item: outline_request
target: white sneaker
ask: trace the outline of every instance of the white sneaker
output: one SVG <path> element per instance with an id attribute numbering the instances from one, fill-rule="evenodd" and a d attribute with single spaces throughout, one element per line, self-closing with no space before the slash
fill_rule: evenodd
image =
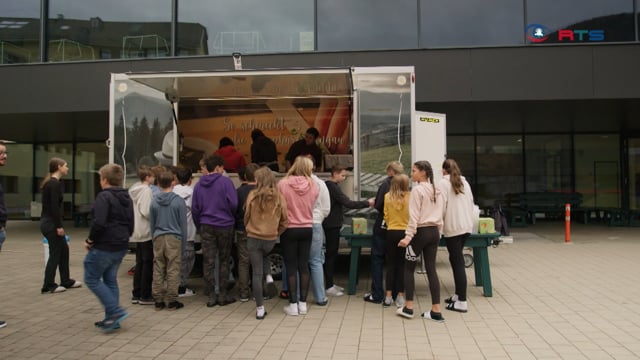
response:
<path id="1" fill-rule="evenodd" d="M 344 292 L 339 289 L 334 285 L 333 286 L 327 289 L 326 290 L 326 295 L 338 297 L 344 295 Z"/>
<path id="2" fill-rule="evenodd" d="M 395 303 L 397 308 L 400 308 L 405 306 L 405 300 L 404 296 L 400 295 L 397 295 Z"/>
<path id="3" fill-rule="evenodd" d="M 299 302 L 298 305 L 298 313 L 301 315 L 306 315 L 307 313 L 307 303 L 305 302 Z"/>
<path id="4" fill-rule="evenodd" d="M 344 292 L 345 289 L 342 287 L 335 284 L 332 286 L 338 289 L 343 292 Z"/>
<path id="5" fill-rule="evenodd" d="M 50 292 L 54 293 L 58 293 L 66 291 L 66 288 L 62 286 L 59 286 L 57 287 L 53 290 Z"/>
<path id="6" fill-rule="evenodd" d="M 298 316 L 299 314 L 298 307 L 298 303 L 289 303 L 289 304 L 283 307 L 283 311 L 288 315 L 294 316 Z"/>
<path id="7" fill-rule="evenodd" d="M 69 287 L 72 288 L 78 288 L 82 286 L 82 282 L 78 281 L 75 281 L 74 279 L 74 283 Z"/>
<path id="8" fill-rule="evenodd" d="M 195 294 L 195 293 L 192 289 L 186 288 L 184 293 L 180 293 L 179 292 L 178 297 L 185 297 L 194 296 Z"/>
<path id="9" fill-rule="evenodd" d="M 261 320 L 265 317 L 267 313 L 264 307 L 265 306 L 258 306 L 260 307 L 256 307 L 256 319 Z"/>

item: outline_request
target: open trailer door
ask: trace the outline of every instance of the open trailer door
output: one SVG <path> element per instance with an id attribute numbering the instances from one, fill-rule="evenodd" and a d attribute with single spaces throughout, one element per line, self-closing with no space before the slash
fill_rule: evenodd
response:
<path id="1" fill-rule="evenodd" d="M 137 168 L 142 165 L 152 166 L 157 165 L 174 165 L 178 149 L 173 145 L 177 143 L 177 135 L 174 118 L 174 105 L 166 99 L 165 93 L 132 80 L 123 74 L 112 74 L 110 105 L 110 115 L 109 162 L 122 165 L 125 171 L 125 187 L 133 184 L 137 179 Z"/>
<path id="2" fill-rule="evenodd" d="M 355 193 L 361 198 L 369 198 L 375 196 L 380 183 L 386 178 L 385 167 L 390 161 L 399 161 L 404 165 L 405 170 L 410 169 L 411 159 L 412 128 L 411 123 L 415 109 L 415 84 L 414 67 L 357 67 L 352 69 L 352 73 L 354 85 L 354 149 L 355 165 L 354 176 Z"/>

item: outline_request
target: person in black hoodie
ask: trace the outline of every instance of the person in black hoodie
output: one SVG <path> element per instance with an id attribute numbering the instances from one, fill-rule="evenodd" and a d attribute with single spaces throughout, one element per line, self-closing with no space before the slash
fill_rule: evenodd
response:
<path id="1" fill-rule="evenodd" d="M 50 293 L 57 293 L 62 292 L 69 288 L 76 288 L 81 287 L 82 283 L 71 278 L 69 268 L 69 249 L 63 224 L 64 211 L 63 207 L 64 195 L 64 184 L 61 178 L 68 174 L 69 169 L 67 163 L 64 159 L 54 157 L 48 163 L 49 171 L 42 183 L 41 187 L 42 191 L 42 212 L 40 222 L 40 229 L 44 237 L 47 239 L 49 248 L 49 257 L 45 267 L 44 278 L 43 285 L 41 289 L 41 294 Z M 60 276 L 60 284 L 58 285 L 55 281 L 56 270 L 59 270 Z"/>
<path id="2" fill-rule="evenodd" d="M 100 168 L 99 172 L 102 191 L 97 195 L 93 209 L 93 221 L 88 238 L 85 241 L 85 247 L 88 252 L 84 260 L 85 284 L 97 297 L 105 309 L 105 315 L 104 320 L 96 322 L 96 326 L 107 332 L 120 328 L 120 322 L 129 316 L 127 311 L 120 306 L 117 276 L 118 269 L 128 249 L 128 242 L 134 228 L 134 214 L 132 201 L 127 190 L 122 187 L 124 176 L 123 168 L 116 164 L 108 164 Z"/>
<path id="3" fill-rule="evenodd" d="M 391 161 L 386 167 L 387 178 L 383 181 L 378 190 L 375 198 L 374 207 L 378 213 L 373 229 L 373 235 L 371 251 L 371 292 L 364 295 L 364 301 L 378 304 L 382 304 L 384 296 L 383 279 L 383 272 L 385 256 L 385 248 L 386 226 L 384 222 L 384 196 L 390 189 L 391 178 L 395 175 L 403 173 L 403 165 L 398 161 Z"/>
<path id="4" fill-rule="evenodd" d="M 346 179 L 346 170 L 344 166 L 337 165 L 331 168 L 331 178 L 325 182 L 329 192 L 331 205 L 329 214 L 324 220 L 322 224 L 326 240 L 326 247 L 324 269 L 325 288 L 328 295 L 337 296 L 343 295 L 343 288 L 335 286 L 333 277 L 338 254 L 340 233 L 340 230 L 343 224 L 343 207 L 354 209 L 359 209 L 373 206 L 373 200 L 354 201 L 348 198 L 342 191 L 338 185 Z"/>
<path id="5" fill-rule="evenodd" d="M 269 138 L 259 129 L 254 129 L 251 133 L 252 142 L 251 147 L 251 161 L 261 166 L 267 166 L 272 170 L 277 172 L 279 169 L 277 159 L 277 151 L 275 143 Z"/>

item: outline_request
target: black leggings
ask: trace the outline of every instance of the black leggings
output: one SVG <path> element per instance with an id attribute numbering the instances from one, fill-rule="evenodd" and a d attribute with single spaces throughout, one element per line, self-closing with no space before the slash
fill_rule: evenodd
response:
<path id="1" fill-rule="evenodd" d="M 404 279 L 404 261 L 405 249 L 398 246 L 399 241 L 403 239 L 405 235 L 405 230 L 387 230 L 386 233 L 385 245 L 386 249 L 386 260 L 387 264 L 386 281 L 385 287 L 386 291 L 392 291 L 392 293 L 404 292 L 405 288 Z"/>
<path id="2" fill-rule="evenodd" d="M 297 276 L 300 275 L 300 291 L 299 293 L 301 302 L 306 302 L 310 280 L 309 266 L 308 265 L 312 236 L 312 227 L 307 228 L 288 228 L 281 236 L 281 243 L 287 274 L 287 280 L 289 292 L 289 303 L 297 303 Z"/>
<path id="3" fill-rule="evenodd" d="M 429 283 L 429 287 L 433 304 L 440 304 L 440 286 L 435 264 L 436 257 L 439 239 L 439 233 L 437 227 L 433 226 L 427 227 L 419 227 L 409 246 L 411 246 L 416 255 L 422 254 Z M 405 260 L 405 279 L 406 300 L 412 301 L 414 299 L 415 285 L 414 273 L 417 261 L 411 261 Z"/>
<path id="4" fill-rule="evenodd" d="M 41 219 L 41 232 L 48 239 L 49 253 L 49 258 L 45 267 L 43 287 L 41 291 L 45 292 L 54 290 L 59 285 L 55 283 L 56 271 L 59 270 L 60 276 L 60 285 L 64 287 L 71 287 L 75 281 L 70 278 L 69 263 L 69 248 L 64 235 L 62 236 L 57 235 L 57 230 L 53 221 L 46 218 Z"/>
<path id="5" fill-rule="evenodd" d="M 454 276 L 455 292 L 458 296 L 459 301 L 466 301 L 467 291 L 467 281 L 464 261 L 463 252 L 464 244 L 470 233 L 466 233 L 458 236 L 445 238 L 446 244 L 449 254 L 449 259 Z"/>

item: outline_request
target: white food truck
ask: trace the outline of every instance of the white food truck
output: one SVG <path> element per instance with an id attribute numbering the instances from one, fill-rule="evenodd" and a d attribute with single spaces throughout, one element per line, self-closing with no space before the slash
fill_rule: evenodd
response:
<path id="1" fill-rule="evenodd" d="M 307 128 L 314 127 L 321 133 L 318 142 L 324 154 L 318 175 L 326 178 L 332 165 L 341 163 L 352 172 L 341 187 L 352 200 L 374 197 L 379 184 L 385 177 L 385 165 L 392 160 L 400 160 L 409 174 L 412 162 L 429 159 L 437 176 L 446 151 L 446 124 L 444 115 L 415 112 L 415 75 L 413 66 L 400 67 L 369 67 L 172 72 L 112 74 L 110 86 L 110 161 L 125 166 L 125 187 L 134 183 L 139 165 L 182 165 L 197 173 L 199 160 L 217 150 L 220 139 L 227 136 L 244 156 L 247 163 L 252 162 L 250 151 L 252 129 L 259 129 L 276 143 L 280 176 L 285 169 L 285 155 L 292 143 L 302 138 Z M 238 184 L 237 174 L 230 173 L 230 177 Z"/>

